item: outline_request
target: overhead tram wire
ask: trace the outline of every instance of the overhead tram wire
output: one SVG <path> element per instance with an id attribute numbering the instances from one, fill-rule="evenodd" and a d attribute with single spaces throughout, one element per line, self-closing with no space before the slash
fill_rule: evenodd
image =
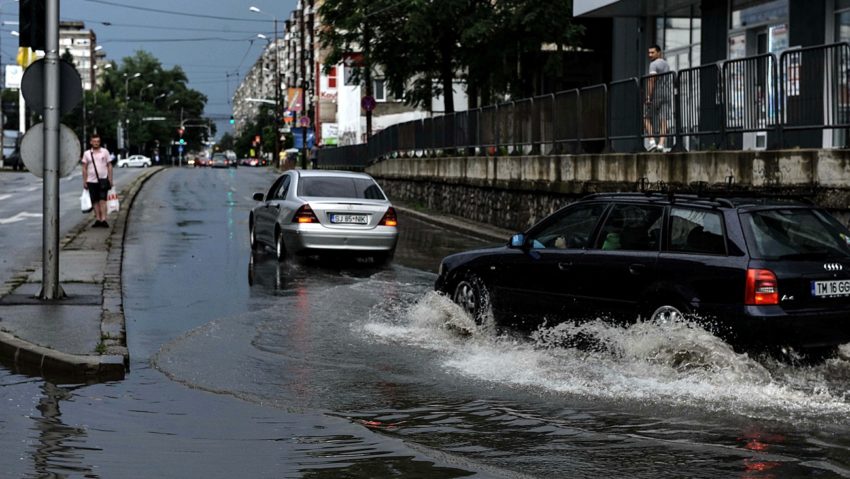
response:
<path id="1" fill-rule="evenodd" d="M 174 30 L 173 26 L 152 25 L 142 24 L 118 23 L 109 21 L 86 19 L 67 19 L 67 18 L 62 21 L 78 21 L 110 27 L 133 28 L 156 30 Z M 189 27 L 181 26 L 179 30 L 184 31 L 213 32 L 223 33 L 256 34 L 256 30 L 223 30 L 220 28 L 207 28 Z"/>
<path id="2" fill-rule="evenodd" d="M 87 2 L 113 6 L 118 7 L 136 10 L 152 12 L 178 16 L 186 16 L 194 18 L 205 18 L 232 21 L 257 22 L 268 22 L 266 20 L 251 18 L 238 18 L 200 14 L 198 13 L 178 12 L 170 10 L 158 9 L 133 5 L 129 5 L 105 0 L 82 0 Z"/>

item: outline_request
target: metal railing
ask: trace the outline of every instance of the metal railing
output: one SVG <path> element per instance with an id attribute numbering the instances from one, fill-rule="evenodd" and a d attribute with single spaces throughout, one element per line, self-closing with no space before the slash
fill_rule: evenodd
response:
<path id="1" fill-rule="evenodd" d="M 830 146 L 849 146 L 850 135 L 850 44 L 843 42 L 784 51 L 779 57 L 770 53 L 705 65 L 664 74 L 631 78 L 402 123 L 387 128 L 370 137 L 369 144 L 320 149 L 319 162 L 320 167 L 355 167 L 390 157 L 445 153 L 471 155 L 506 155 L 644 151 L 645 139 L 663 137 L 666 145 L 682 150 L 717 149 L 737 149 L 745 146 L 775 148 L 802 146 L 822 146 L 826 139 L 810 133 L 816 130 L 833 132 Z M 747 141 L 747 135 L 765 137 L 764 143 Z"/>

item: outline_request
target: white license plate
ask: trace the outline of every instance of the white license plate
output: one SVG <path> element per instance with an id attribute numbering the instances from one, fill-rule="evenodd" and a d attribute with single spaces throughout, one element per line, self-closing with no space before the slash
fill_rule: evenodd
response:
<path id="1" fill-rule="evenodd" d="M 813 296 L 820 297 L 850 296 L 850 280 L 833 280 L 831 281 L 813 281 L 811 288 Z"/>
<path id="2" fill-rule="evenodd" d="M 368 215 L 337 214 L 331 214 L 330 219 L 331 223 L 338 224 L 368 224 Z"/>

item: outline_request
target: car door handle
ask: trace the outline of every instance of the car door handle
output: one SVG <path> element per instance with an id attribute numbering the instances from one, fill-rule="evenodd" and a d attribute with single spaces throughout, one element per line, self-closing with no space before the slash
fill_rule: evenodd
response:
<path id="1" fill-rule="evenodd" d="M 629 272 L 633 275 L 639 275 L 646 271 L 646 265 L 642 264 L 632 264 L 630 265 L 629 266 Z"/>
<path id="2" fill-rule="evenodd" d="M 570 269 L 573 265 L 573 263 L 571 262 L 558 262 L 557 265 L 558 269 L 562 271 L 566 271 Z"/>

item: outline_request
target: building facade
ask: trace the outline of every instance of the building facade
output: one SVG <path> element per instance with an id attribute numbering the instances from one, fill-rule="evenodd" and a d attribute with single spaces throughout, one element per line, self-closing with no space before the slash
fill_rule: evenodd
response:
<path id="1" fill-rule="evenodd" d="M 362 103 L 367 91 L 362 82 L 355 82 L 352 68 L 363 67 L 356 59 L 363 56 L 355 45 L 345 61 L 330 67 L 325 67 L 328 51 L 320 46 L 319 33 L 323 25 L 318 12 L 323 0 L 300 0 L 286 18 L 279 22 L 280 30 L 277 34 L 277 50 L 270 44 L 242 81 L 233 96 L 233 112 L 237 135 L 247 120 L 256 120 L 260 103 L 254 99 L 275 100 L 274 69 L 276 63 L 280 76 L 280 120 L 284 130 L 295 133 L 297 147 L 300 141 L 297 129 L 305 126 L 318 144 L 325 146 L 365 143 L 367 134 L 367 118 Z M 379 66 L 374 66 L 371 91 L 374 102 L 371 124 L 373 134 L 393 124 L 421 118 L 431 114 L 426 110 L 410 107 L 387 91 Z M 462 85 L 458 84 L 455 91 L 455 108 L 466 108 L 467 101 Z M 441 112 L 443 99 L 437 98 L 431 106 L 431 112 Z"/>
<path id="2" fill-rule="evenodd" d="M 96 50 L 96 34 L 91 30 L 85 28 L 84 22 L 72 21 L 70 22 L 60 22 L 59 29 L 59 51 L 61 57 L 66 52 L 72 56 L 74 65 L 81 76 L 83 89 L 89 91 L 96 88 L 97 54 L 102 53 Z"/>

